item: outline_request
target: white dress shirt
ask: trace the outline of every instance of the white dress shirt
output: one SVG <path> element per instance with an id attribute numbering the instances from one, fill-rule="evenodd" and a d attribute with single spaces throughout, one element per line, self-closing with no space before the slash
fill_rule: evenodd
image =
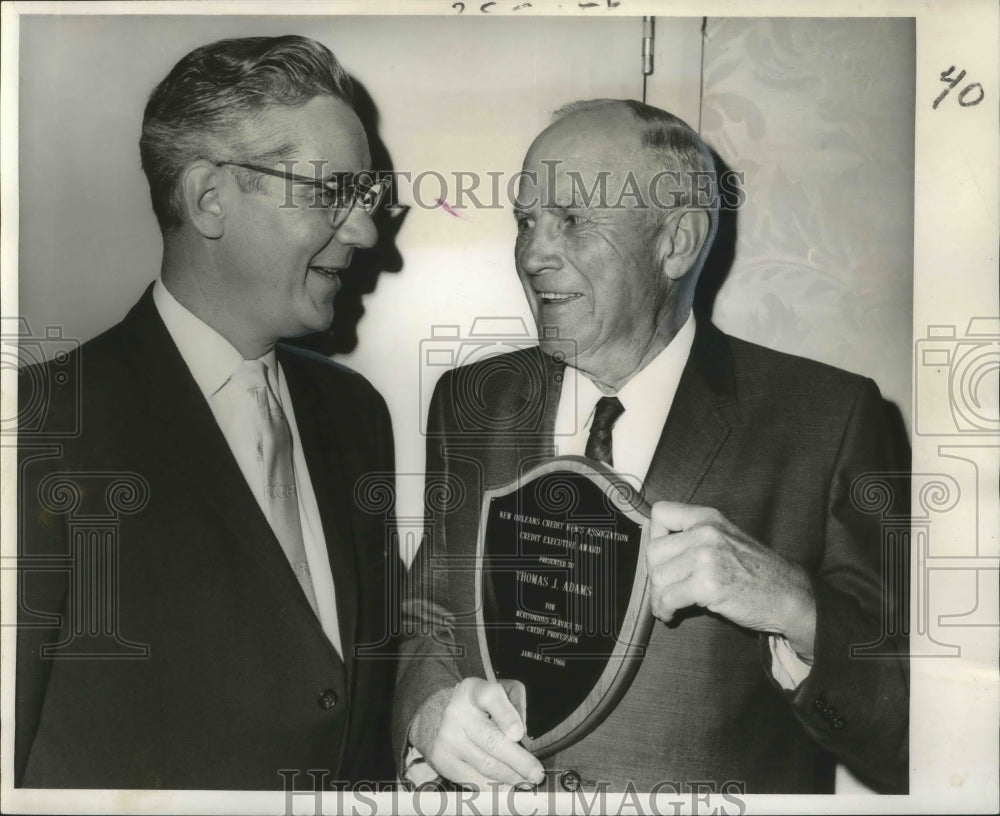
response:
<path id="1" fill-rule="evenodd" d="M 692 313 L 670 343 L 651 361 L 631 378 L 616 394 L 624 408 L 612 431 L 612 453 L 614 469 L 638 486 L 644 482 L 694 340 L 695 322 Z M 554 439 L 559 455 L 584 455 L 596 404 L 605 394 L 582 372 L 570 366 L 565 367 L 554 429 Z"/>
<path id="2" fill-rule="evenodd" d="M 695 319 L 692 312 L 671 342 L 649 363 L 632 377 L 616 394 L 624 408 L 612 431 L 612 456 L 615 469 L 638 489 L 644 483 L 692 347 L 695 335 Z M 584 455 L 596 404 L 605 394 L 582 372 L 570 366 L 565 367 L 554 429 L 554 441 L 559 455 Z M 769 639 L 772 656 L 772 674 L 782 687 L 789 690 L 796 688 L 809 674 L 809 665 L 800 659 L 784 637 L 772 635 Z"/>
<path id="3" fill-rule="evenodd" d="M 240 352 L 222 336 L 179 303 L 159 278 L 153 287 L 153 300 L 166 328 L 209 406 L 256 500 L 264 512 L 264 487 L 256 452 L 257 446 L 256 432 L 246 413 L 252 407 L 245 391 L 229 380 L 244 360 Z M 266 364 L 269 384 L 281 406 L 289 425 L 292 439 L 292 455 L 305 553 L 317 602 L 322 629 L 337 651 L 342 655 L 342 645 L 335 599 L 335 590 L 319 510 L 302 447 L 291 398 L 276 353 L 273 349 L 260 359 Z"/>

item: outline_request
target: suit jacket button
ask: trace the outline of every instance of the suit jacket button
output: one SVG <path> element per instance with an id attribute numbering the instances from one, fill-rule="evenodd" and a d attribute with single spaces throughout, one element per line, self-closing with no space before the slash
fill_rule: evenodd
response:
<path id="1" fill-rule="evenodd" d="M 822 715 L 825 720 L 829 721 L 833 721 L 837 719 L 837 711 L 834 706 L 830 706 L 825 709 Z"/>
<path id="2" fill-rule="evenodd" d="M 845 722 L 842 718 L 837 718 L 831 723 L 831 727 L 835 730 L 840 730 L 845 726 Z"/>
<path id="3" fill-rule="evenodd" d="M 332 689 L 325 689 L 320 695 L 318 699 L 318 703 L 320 707 L 326 710 L 334 708 L 338 701 L 338 694 Z"/>
<path id="4" fill-rule="evenodd" d="M 814 702 L 814 708 L 818 711 L 824 711 L 827 707 L 827 702 L 824 697 L 818 697 Z"/>
<path id="5" fill-rule="evenodd" d="M 578 790 L 581 785 L 581 778 L 578 772 L 574 770 L 569 770 L 562 773 L 559 778 L 561 787 L 566 791 L 572 792 Z"/>

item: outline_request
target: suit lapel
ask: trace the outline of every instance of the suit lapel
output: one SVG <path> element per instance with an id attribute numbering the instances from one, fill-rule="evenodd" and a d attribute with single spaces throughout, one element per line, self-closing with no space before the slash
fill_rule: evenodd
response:
<path id="1" fill-rule="evenodd" d="M 648 502 L 664 499 L 688 501 L 698 486 L 728 435 L 730 427 L 725 417 L 725 408 L 736 400 L 731 350 L 725 336 L 708 321 L 697 324 L 696 336 L 667 420 L 662 431 L 645 481 Z M 542 389 L 537 378 L 522 377 L 516 389 L 496 396 L 497 400 L 512 400 L 511 409 L 502 415 L 538 417 L 537 432 L 517 435 L 517 462 L 521 472 L 553 455 L 555 419 L 559 404 L 563 365 L 536 348 L 530 350 L 535 356 L 531 363 L 540 367 Z M 533 405 L 537 407 L 536 412 L 528 409 Z"/>
<path id="2" fill-rule="evenodd" d="M 150 443 L 158 448 L 155 461 L 161 478 L 175 479 L 179 493 L 186 493 L 194 504 L 202 502 L 222 520 L 236 546 L 273 583 L 275 597 L 282 599 L 288 612 L 303 619 L 302 627 L 313 626 L 320 635 L 322 630 L 272 530 L 251 491 L 207 403 L 165 327 L 154 304 L 150 287 L 123 321 L 122 328 L 132 341 L 122 353 L 130 356 L 137 399 L 155 425 L 150 434 Z"/>
<path id="3" fill-rule="evenodd" d="M 512 411 L 503 415 L 527 417 L 531 425 L 516 437 L 518 476 L 555 455 L 554 430 L 560 396 L 564 365 L 541 351 L 540 347 L 534 347 L 528 352 L 534 356 L 527 362 L 531 369 L 541 372 L 541 377 L 523 377 L 519 380 L 517 388 L 512 390 L 511 397 L 515 402 Z"/>
<path id="4" fill-rule="evenodd" d="M 303 367 L 303 360 L 279 344 L 278 354 L 295 410 L 296 422 L 318 506 L 334 583 L 339 626 L 348 685 L 352 682 L 354 674 L 353 656 L 358 618 L 358 562 L 349 490 L 342 465 L 346 460 L 344 452 L 350 441 L 342 439 L 340 435 L 350 424 L 338 417 L 339 407 L 324 400 L 323 394 L 315 379 Z"/>
<path id="5" fill-rule="evenodd" d="M 728 435 L 730 427 L 723 414 L 723 407 L 736 399 L 731 351 L 724 335 L 708 322 L 697 324 L 696 337 L 645 480 L 647 499 L 650 503 L 659 500 L 689 501 Z"/>
<path id="6" fill-rule="evenodd" d="M 563 365 L 554 361 L 538 347 L 531 347 L 520 361 L 524 370 L 532 373 L 526 377 L 523 373 L 514 380 L 502 377 L 490 378 L 497 390 L 487 395 L 487 404 L 497 408 L 497 417 L 516 417 L 515 421 L 496 437 L 492 437 L 482 453 L 485 457 L 483 471 L 486 481 L 483 485 L 484 489 L 502 486 L 555 455 L 553 434 L 562 378 Z M 484 613 L 488 619 L 498 620 L 499 615 L 492 581 L 487 580 L 482 582 Z"/>

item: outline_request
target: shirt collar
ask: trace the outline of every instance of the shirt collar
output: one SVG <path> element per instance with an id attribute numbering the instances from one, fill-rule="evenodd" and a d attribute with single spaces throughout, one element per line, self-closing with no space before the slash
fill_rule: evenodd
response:
<path id="1" fill-rule="evenodd" d="M 153 286 L 153 299 L 160 316 L 199 388 L 206 398 L 211 398 L 223 387 L 244 359 L 238 350 L 220 334 L 185 307 L 170 293 L 160 278 Z M 273 348 L 260 358 L 267 366 L 270 374 L 277 379 L 276 354 Z"/>
<path id="2" fill-rule="evenodd" d="M 637 420 L 651 411 L 660 412 L 662 406 L 671 404 L 692 347 L 695 335 L 695 319 L 692 311 L 682 327 L 668 345 L 651 361 L 633 376 L 616 394 L 631 417 Z M 567 366 L 564 373 L 561 398 L 575 399 L 577 410 L 575 427 L 579 428 L 588 425 L 597 401 L 605 395 L 592 380 L 577 369 Z M 567 427 L 556 427 L 556 434 L 572 435 L 574 429 Z"/>
<path id="3" fill-rule="evenodd" d="M 638 372 L 618 391 L 617 395 L 626 410 L 636 415 L 644 414 L 650 407 L 671 403 L 691 350 L 695 335 L 695 319 L 692 311 L 682 327 L 671 341 L 654 359 Z"/>

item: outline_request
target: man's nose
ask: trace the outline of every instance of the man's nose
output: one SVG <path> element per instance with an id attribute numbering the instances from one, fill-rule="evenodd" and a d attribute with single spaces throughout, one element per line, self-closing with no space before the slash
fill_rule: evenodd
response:
<path id="1" fill-rule="evenodd" d="M 361 207 L 354 207 L 350 212 L 344 222 L 336 228 L 334 234 L 337 240 L 342 244 L 359 248 L 370 248 L 376 244 L 378 237 L 378 232 L 371 215 Z"/>
<path id="2" fill-rule="evenodd" d="M 531 234 L 522 240 L 518 256 L 519 264 L 528 275 L 538 275 L 557 270 L 562 267 L 563 261 L 561 247 L 561 237 L 557 227 L 547 219 L 540 219 Z"/>

